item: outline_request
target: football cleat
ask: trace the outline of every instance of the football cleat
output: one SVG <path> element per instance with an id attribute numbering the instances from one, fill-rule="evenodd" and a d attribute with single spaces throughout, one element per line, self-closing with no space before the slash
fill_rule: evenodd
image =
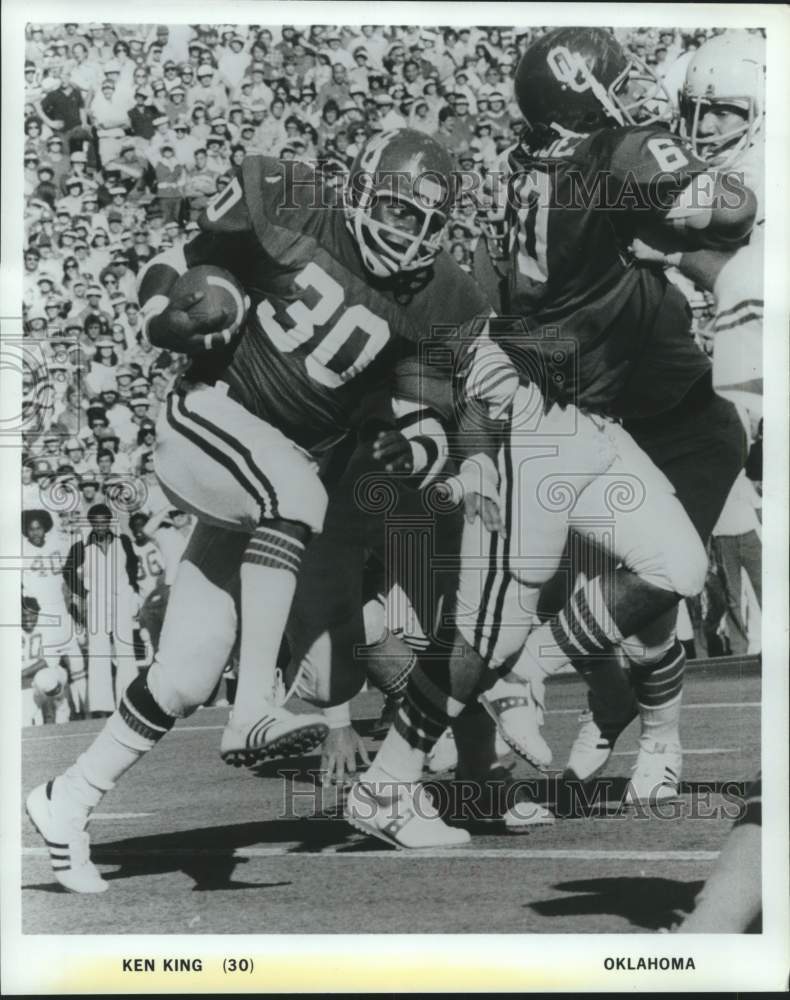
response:
<path id="1" fill-rule="evenodd" d="M 219 754 L 225 762 L 235 767 L 256 765 L 264 761 L 276 758 L 302 756 L 319 746 L 328 734 L 329 728 L 323 716 L 311 714 L 296 715 L 280 707 L 271 708 L 253 723 L 236 723 L 232 714 L 223 732 Z"/>
<path id="2" fill-rule="evenodd" d="M 86 811 L 83 819 L 72 817 L 59 816 L 51 797 L 53 781 L 35 787 L 26 799 L 26 813 L 47 847 L 53 872 L 58 882 L 71 893 L 92 894 L 105 892 L 109 886 L 90 859 L 90 839 L 85 827 L 89 815 Z"/>
<path id="3" fill-rule="evenodd" d="M 427 769 L 430 773 L 435 774 L 454 769 L 458 763 L 458 751 L 452 730 L 447 728 L 427 756 L 426 765 Z"/>
<path id="4" fill-rule="evenodd" d="M 543 722 L 542 704 L 535 695 L 532 683 L 514 679 L 499 679 L 490 689 L 477 698 L 496 724 L 499 733 L 511 749 L 538 769 L 545 770 L 551 765 L 552 751 L 541 735 L 540 728 Z"/>
<path id="5" fill-rule="evenodd" d="M 563 776 L 571 780 L 586 781 L 598 774 L 610 758 L 617 736 L 605 735 L 595 720 L 592 711 L 586 710 L 581 713 L 578 720 L 581 724 L 571 749 Z"/>
<path id="6" fill-rule="evenodd" d="M 549 826 L 555 824 L 555 816 L 548 808 L 528 798 L 524 790 L 517 794 L 516 800 L 504 813 L 502 819 L 507 832 L 513 834 L 528 834 L 541 827 Z"/>
<path id="7" fill-rule="evenodd" d="M 449 826 L 441 819 L 428 792 L 420 783 L 383 783 L 358 780 L 352 784 L 347 793 L 344 809 L 345 818 L 354 828 L 398 848 L 415 849 L 461 847 L 472 839 L 467 831 Z"/>
<path id="8" fill-rule="evenodd" d="M 556 817 L 549 809 L 529 799 L 527 790 L 521 782 L 512 778 L 509 769 L 495 762 L 485 773 L 464 772 L 458 769 L 455 776 L 458 782 L 475 782 L 475 794 L 471 797 L 465 795 L 461 801 L 462 805 L 472 810 L 469 818 L 479 821 L 503 823 L 507 832 L 516 834 L 529 833 L 541 826 L 553 825 Z"/>
<path id="9" fill-rule="evenodd" d="M 678 796 L 682 767 L 682 749 L 679 743 L 661 743 L 652 738 L 643 736 L 640 740 L 638 755 L 626 792 L 625 804 L 660 802 L 672 800 Z"/>

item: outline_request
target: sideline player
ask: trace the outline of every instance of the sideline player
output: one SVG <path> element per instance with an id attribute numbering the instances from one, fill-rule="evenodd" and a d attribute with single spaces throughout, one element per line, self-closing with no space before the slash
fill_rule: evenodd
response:
<path id="1" fill-rule="evenodd" d="M 36 632 L 38 655 L 54 668 L 67 663 L 71 694 L 75 713 L 83 713 L 87 707 L 87 675 L 84 656 L 76 637 L 76 624 L 67 606 L 63 572 L 69 549 L 69 540 L 53 526 L 51 515 L 46 510 L 27 510 L 22 513 L 22 552 L 25 564 L 22 576 L 23 597 L 36 599 L 38 606 L 37 627 Z"/>
<path id="2" fill-rule="evenodd" d="M 40 725 L 54 722 L 58 724 L 69 722 L 71 715 L 71 699 L 69 691 L 69 675 L 60 658 L 45 657 L 41 633 L 37 628 L 40 609 L 38 600 L 34 597 L 22 595 L 22 725 Z"/>

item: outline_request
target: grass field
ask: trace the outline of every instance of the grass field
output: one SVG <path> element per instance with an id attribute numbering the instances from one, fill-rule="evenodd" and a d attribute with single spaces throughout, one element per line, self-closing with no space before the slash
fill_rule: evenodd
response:
<path id="1" fill-rule="evenodd" d="M 720 812 L 758 771 L 760 747 L 760 675 L 757 661 L 729 659 L 689 665 L 681 726 L 685 755 L 681 799 L 663 816 L 618 807 L 635 755 L 639 729 L 634 723 L 621 738 L 603 775 L 585 792 L 598 806 L 582 815 L 569 807 L 568 789 L 519 762 L 512 773 L 530 782 L 538 799 L 555 805 L 557 822 L 516 837 L 495 822 L 471 821 L 472 843 L 458 850 L 402 852 L 356 833 L 338 815 L 334 792 L 317 789 L 306 772 L 318 766 L 318 758 L 276 763 L 260 773 L 230 768 L 219 759 L 218 744 L 228 709 L 204 709 L 180 725 L 104 799 L 91 823 L 94 860 L 112 885 L 104 895 L 83 897 L 64 893 L 53 879 L 44 848 L 28 820 L 23 818 L 23 932 L 28 933 L 461 933 L 586 933 L 646 931 L 660 927 L 670 909 L 687 908 L 707 875 L 732 821 Z M 71 764 L 102 724 L 94 721 L 27 729 L 23 732 L 23 793 Z M 567 756 L 584 698 L 581 682 L 572 676 L 552 683 L 545 733 L 560 767 Z M 354 721 L 372 751 L 379 744 L 370 732 L 381 705 L 378 694 L 363 694 L 354 702 Z M 444 799 L 450 775 L 442 775 L 437 786 Z"/>

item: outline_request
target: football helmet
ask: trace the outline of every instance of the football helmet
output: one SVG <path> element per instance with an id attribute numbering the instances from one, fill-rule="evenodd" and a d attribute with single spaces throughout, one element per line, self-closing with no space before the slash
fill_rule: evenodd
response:
<path id="1" fill-rule="evenodd" d="M 450 155 L 436 140 L 415 130 L 401 129 L 379 134 L 368 141 L 353 162 L 345 191 L 344 208 L 347 225 L 358 246 L 365 267 L 376 276 L 384 278 L 398 273 L 419 271 L 430 266 L 442 247 L 442 234 L 448 219 L 454 192 L 453 163 Z M 418 212 L 419 226 L 415 233 L 375 219 L 375 205 L 382 196 L 410 206 Z"/>
<path id="2" fill-rule="evenodd" d="M 520 109 L 530 128 L 550 128 L 559 133 L 585 134 L 605 126 L 646 124 L 668 118 L 670 106 L 669 95 L 656 75 L 640 60 L 626 52 L 612 34 L 605 29 L 590 27 L 565 27 L 553 30 L 535 40 L 522 55 L 515 76 L 515 95 Z"/>
<path id="3" fill-rule="evenodd" d="M 708 40 L 698 49 L 687 67 L 685 82 L 679 97 L 681 134 L 688 140 L 697 155 L 719 166 L 730 165 L 747 148 L 761 129 L 764 115 L 765 63 L 765 43 L 762 36 L 745 31 L 730 31 Z M 721 134 L 705 135 L 702 125 L 707 110 L 718 108 L 732 109 L 742 113 L 742 124 Z"/>

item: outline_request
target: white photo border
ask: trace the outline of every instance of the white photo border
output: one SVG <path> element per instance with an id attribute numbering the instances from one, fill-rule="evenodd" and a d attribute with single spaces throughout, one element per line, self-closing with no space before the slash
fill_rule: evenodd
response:
<path id="1" fill-rule="evenodd" d="M 114 16 L 114 23 L 360 23 L 462 24 L 471 20 L 511 26 L 583 24 L 750 27 L 767 28 L 765 367 L 765 469 L 763 506 L 764 604 L 762 741 L 764 929 L 762 935 L 696 936 L 645 934 L 599 935 L 262 935 L 181 936 L 177 935 L 23 935 L 21 931 L 21 759 L 18 678 L 19 635 L 17 628 L 0 628 L 0 653 L 4 665 L 0 706 L 1 773 L 0 868 L 3 992 L 27 994 L 334 991 L 614 991 L 637 990 L 686 991 L 784 989 L 788 972 L 788 645 L 788 311 L 788 178 L 790 174 L 787 98 L 790 88 L 790 10 L 780 5 L 531 3 L 447 3 L 438 7 L 417 3 L 273 3 L 239 0 L 218 5 L 201 0 L 134 3 L 132 16 Z M 125 13 L 122 7 L 80 0 L 69 3 L 9 0 L 3 4 L 2 67 L 2 302 L 0 334 L 4 340 L 21 337 L 24 26 L 27 22 L 92 21 Z M 19 450 L 0 446 L 0 557 L 19 550 Z M 623 973 L 604 969 L 607 956 L 693 956 L 695 971 Z M 121 972 L 121 957 L 201 956 L 203 973 L 131 974 Z M 19 585 L 15 573 L 0 573 L 1 622 L 17 620 Z M 18 412 L 21 390 L 17 371 L 0 370 L 0 415 Z M 222 973 L 222 958 L 252 956 L 257 960 L 256 974 L 243 978 Z"/>

